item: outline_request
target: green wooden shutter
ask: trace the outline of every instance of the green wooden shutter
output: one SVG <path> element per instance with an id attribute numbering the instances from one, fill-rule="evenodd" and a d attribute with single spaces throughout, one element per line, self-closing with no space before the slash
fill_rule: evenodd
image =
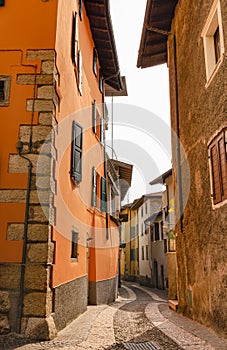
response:
<path id="1" fill-rule="evenodd" d="M 83 134 L 83 130 L 81 126 L 73 120 L 72 127 L 72 138 L 71 159 L 71 176 L 75 182 L 79 183 L 82 179 L 82 148 Z"/>
<path id="2" fill-rule="evenodd" d="M 102 177 L 101 178 L 101 210 L 102 212 L 106 212 L 107 210 L 107 199 L 106 184 L 106 179 Z"/>
<path id="3" fill-rule="evenodd" d="M 98 132 L 97 131 L 97 114 L 96 105 L 96 101 L 94 101 L 92 105 L 92 128 L 94 133 Z"/>
<path id="4" fill-rule="evenodd" d="M 92 206 L 95 207 L 96 207 L 97 202 L 96 191 L 96 170 L 94 166 L 92 169 Z"/>

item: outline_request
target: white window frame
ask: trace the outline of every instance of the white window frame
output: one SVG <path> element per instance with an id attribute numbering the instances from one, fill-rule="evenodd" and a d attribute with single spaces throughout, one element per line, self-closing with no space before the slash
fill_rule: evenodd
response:
<path id="1" fill-rule="evenodd" d="M 224 55 L 224 40 L 222 20 L 221 11 L 220 0 L 215 0 L 212 6 L 208 16 L 207 20 L 203 29 L 201 35 L 203 39 L 204 47 L 205 62 L 206 72 L 206 77 L 207 81 L 205 86 L 208 87 L 223 61 Z M 220 57 L 216 63 L 215 53 L 214 36 L 217 29 L 219 27 L 220 41 Z"/>

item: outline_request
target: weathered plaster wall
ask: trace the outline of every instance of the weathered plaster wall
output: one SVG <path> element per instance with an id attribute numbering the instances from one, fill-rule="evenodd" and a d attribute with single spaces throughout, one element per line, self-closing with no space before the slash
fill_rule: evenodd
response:
<path id="1" fill-rule="evenodd" d="M 225 50 L 225 58 L 215 76 L 208 87 L 205 87 L 206 81 L 204 50 L 201 33 L 213 2 L 212 0 L 181 0 L 176 9 L 175 18 L 172 25 L 172 33 L 176 35 L 177 48 L 176 52 L 179 101 L 178 107 L 179 111 L 180 138 L 188 158 L 191 174 L 190 178 L 191 184 L 189 198 L 183 215 L 183 231 L 177 224 L 177 251 L 178 273 L 179 310 L 192 318 L 212 327 L 220 332 L 226 331 L 226 281 L 227 204 L 218 209 L 212 209 L 208 160 L 207 142 L 219 127 L 226 123 L 226 114 L 227 100 L 226 96 L 227 60 L 227 12 L 226 1 L 220 0 L 224 30 Z M 170 91 L 171 99 L 171 117 L 172 127 L 176 132 L 176 103 L 175 96 L 173 35 L 169 35 L 169 44 Z M 183 190 L 187 186 L 188 178 L 183 171 Z M 176 148 L 173 146 L 173 162 L 175 168 L 176 162 Z M 175 179 L 175 170 L 172 175 Z"/>

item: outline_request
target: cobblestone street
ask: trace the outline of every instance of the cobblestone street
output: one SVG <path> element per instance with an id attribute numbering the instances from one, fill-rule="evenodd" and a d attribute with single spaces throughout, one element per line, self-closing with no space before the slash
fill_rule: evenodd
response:
<path id="1" fill-rule="evenodd" d="M 183 349 L 194 350 L 222 350 L 227 349 L 226 343 L 222 338 L 217 336 L 214 332 L 203 326 L 175 313 L 168 308 L 166 297 L 164 292 L 143 287 L 134 283 L 124 283 L 120 289 L 120 294 L 118 299 L 113 305 L 89 306 L 87 311 L 59 333 L 53 341 L 33 342 L 11 335 L 0 337 L 0 349 L 9 350 L 17 349 L 20 350 L 43 350 L 47 349 L 51 350 L 58 349 L 73 350 L 104 349 L 108 350 L 127 349 L 166 349 L 164 350 L 172 349 L 179 350 Z"/>

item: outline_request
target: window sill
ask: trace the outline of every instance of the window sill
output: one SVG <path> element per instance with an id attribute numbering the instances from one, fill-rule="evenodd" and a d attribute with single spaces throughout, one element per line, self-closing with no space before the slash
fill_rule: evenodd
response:
<path id="1" fill-rule="evenodd" d="M 207 89 L 213 80 L 216 75 L 216 74 L 219 69 L 219 68 L 224 60 L 224 52 L 222 55 L 215 66 L 210 76 L 205 85 L 206 90 Z"/>
<path id="2" fill-rule="evenodd" d="M 78 258 L 71 258 L 71 263 L 77 263 L 78 262 Z"/>

